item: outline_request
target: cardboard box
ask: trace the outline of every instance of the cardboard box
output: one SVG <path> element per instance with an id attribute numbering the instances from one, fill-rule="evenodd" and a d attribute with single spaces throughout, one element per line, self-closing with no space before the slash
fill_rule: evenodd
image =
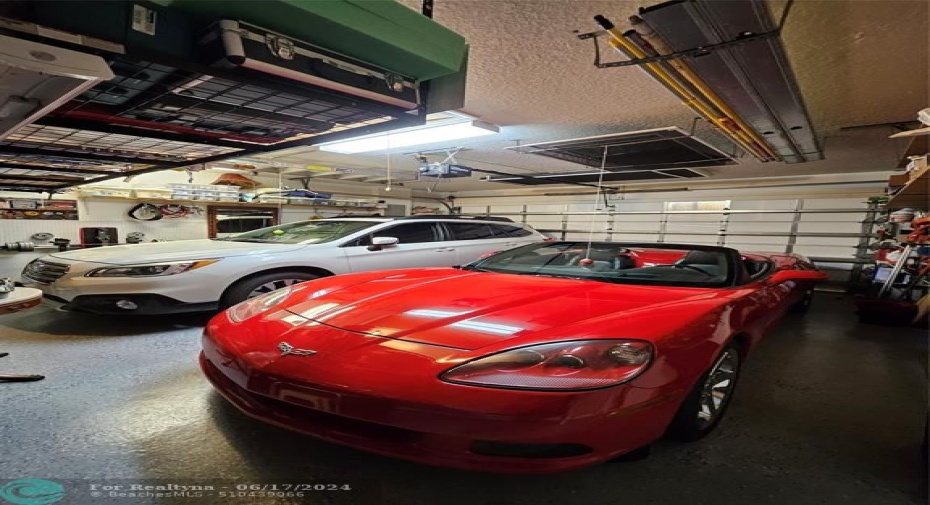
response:
<path id="1" fill-rule="evenodd" d="M 906 174 L 897 174 L 889 176 L 888 185 L 889 187 L 902 186 L 908 183 L 910 179 L 910 174 L 904 173 Z"/>
<path id="2" fill-rule="evenodd" d="M 930 165 L 928 165 L 928 158 L 925 154 L 925 156 L 918 158 L 913 159 L 912 162 L 914 166 L 908 173 L 910 179 L 908 180 L 913 181 L 927 173 L 930 169 Z M 909 167 L 911 165 L 909 162 Z"/>

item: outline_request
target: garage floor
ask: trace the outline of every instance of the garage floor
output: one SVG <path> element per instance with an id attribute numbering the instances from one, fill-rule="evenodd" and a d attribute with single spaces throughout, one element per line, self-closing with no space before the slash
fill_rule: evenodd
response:
<path id="1" fill-rule="evenodd" d="M 638 504 L 904 504 L 925 502 L 920 443 L 927 404 L 927 342 L 923 331 L 857 324 L 850 300 L 822 293 L 808 316 L 791 315 L 759 349 L 745 368 L 739 393 L 720 431 L 693 445 L 659 442 L 648 460 L 611 464 L 554 476 L 501 476 L 433 468 L 372 455 L 316 441 L 245 418 L 212 392 L 195 363 L 204 316 L 117 320 L 62 313 L 43 308 L 0 318 L 0 350 L 12 353 L 0 361 L 0 372 L 43 372 L 49 377 L 43 382 L 0 384 L 0 479 L 24 478 L 77 479 L 170 479 L 192 482 L 229 478 L 232 484 L 256 481 L 349 483 L 358 489 L 302 501 L 167 499 L 157 503 L 487 504 L 633 503 Z"/>

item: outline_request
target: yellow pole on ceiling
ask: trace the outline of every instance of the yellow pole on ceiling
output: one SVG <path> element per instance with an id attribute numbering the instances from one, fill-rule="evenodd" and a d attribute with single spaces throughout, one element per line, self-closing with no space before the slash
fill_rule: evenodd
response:
<path id="1" fill-rule="evenodd" d="M 753 142 L 757 144 L 772 158 L 779 157 L 752 127 L 745 123 L 739 115 L 721 98 L 685 63 L 675 58 L 667 62 L 686 80 L 705 96 L 708 101 L 736 123 L 739 127 Z M 632 16 L 630 20 L 632 27 L 660 54 L 670 54 L 675 51 L 654 31 L 651 26 L 638 16 Z"/>
<path id="2" fill-rule="evenodd" d="M 679 82 L 676 78 L 671 75 L 659 64 L 650 62 L 643 65 L 672 91 L 682 99 L 685 104 L 706 118 L 727 134 L 743 148 L 757 158 L 767 159 L 771 157 L 768 153 L 742 131 L 735 127 L 735 121 L 721 112 L 713 109 Z M 630 41 L 608 20 L 602 16 L 595 16 L 595 20 L 600 24 L 611 37 L 609 43 L 613 47 L 639 59 L 649 57 L 642 50 Z"/>

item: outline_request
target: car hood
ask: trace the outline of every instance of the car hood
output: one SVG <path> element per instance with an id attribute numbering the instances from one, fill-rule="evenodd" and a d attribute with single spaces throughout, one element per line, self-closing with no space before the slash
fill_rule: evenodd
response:
<path id="1" fill-rule="evenodd" d="M 719 298 L 720 290 L 697 288 L 675 288 L 610 284 L 601 282 L 504 274 L 467 272 L 453 269 L 422 269 L 402 271 L 353 283 L 351 275 L 316 281 L 305 285 L 285 302 L 285 310 L 324 325 L 363 334 L 468 350 L 512 339 L 551 335 L 550 330 L 571 325 L 561 337 L 584 338 L 592 334 L 590 327 L 603 334 L 603 326 L 581 325 L 609 317 L 613 335 L 619 338 L 637 336 L 637 328 L 623 324 L 632 323 L 631 316 L 640 311 L 648 311 L 664 305 Z"/>
<path id="2" fill-rule="evenodd" d="M 201 239 L 114 246 L 98 247 L 51 254 L 50 257 L 71 261 L 121 265 L 218 258 L 251 255 L 258 256 L 268 254 L 285 252 L 305 247 L 300 244 L 277 244 L 241 242 Z"/>

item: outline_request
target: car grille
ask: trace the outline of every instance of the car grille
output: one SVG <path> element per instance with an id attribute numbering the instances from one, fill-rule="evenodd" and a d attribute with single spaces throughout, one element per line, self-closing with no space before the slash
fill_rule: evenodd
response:
<path id="1" fill-rule="evenodd" d="M 70 267 L 64 264 L 50 262 L 38 259 L 27 264 L 22 273 L 23 280 L 34 282 L 40 284 L 52 284 L 66 274 Z"/>

